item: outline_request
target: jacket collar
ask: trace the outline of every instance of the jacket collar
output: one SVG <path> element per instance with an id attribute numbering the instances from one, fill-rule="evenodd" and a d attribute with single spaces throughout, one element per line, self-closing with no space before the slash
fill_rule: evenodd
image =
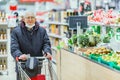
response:
<path id="1" fill-rule="evenodd" d="M 36 30 L 39 28 L 39 23 L 37 22 L 35 22 L 35 25 L 33 29 Z M 25 23 L 24 21 L 21 21 L 20 27 L 25 28 L 26 28 Z"/>

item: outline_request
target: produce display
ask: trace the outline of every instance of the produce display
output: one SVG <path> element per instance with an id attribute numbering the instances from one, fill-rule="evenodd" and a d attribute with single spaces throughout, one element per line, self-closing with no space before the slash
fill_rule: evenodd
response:
<path id="1" fill-rule="evenodd" d="M 107 11 L 107 12 L 102 9 L 97 10 L 93 11 L 90 13 L 90 12 L 87 14 L 85 15 L 88 15 L 88 21 L 95 22 L 100 22 L 104 24 L 119 24 L 120 22 L 120 14 L 119 13 L 114 11 L 111 9 Z"/>
<path id="2" fill-rule="evenodd" d="M 89 46 L 89 39 L 88 35 L 80 35 L 76 38 L 78 38 L 78 46 L 81 47 Z"/>
<path id="3" fill-rule="evenodd" d="M 101 41 L 100 36 L 100 35 L 93 32 L 94 33 L 88 33 L 86 32 L 85 34 L 81 34 L 77 36 L 78 35 L 73 35 L 68 41 L 68 46 L 72 46 L 75 47 L 73 46 L 82 47 L 91 47 L 95 46 Z"/>
<path id="4" fill-rule="evenodd" d="M 68 46 L 77 46 L 77 35 L 73 35 L 68 41 Z"/>
<path id="5" fill-rule="evenodd" d="M 82 55 L 92 60 L 107 66 L 115 69 L 120 70 L 120 54 L 117 53 L 112 50 L 114 50 L 111 46 L 105 47 L 107 46 L 99 46 L 99 44 L 109 44 L 112 38 L 114 38 L 116 36 L 119 41 L 120 39 L 120 31 L 116 30 L 118 31 L 115 32 L 113 27 L 109 27 L 113 24 L 117 27 L 116 25 L 120 25 L 120 13 L 118 12 L 116 12 L 112 10 L 108 10 L 107 12 L 101 9 L 100 10 L 96 10 L 91 12 L 85 15 L 89 16 L 88 17 L 88 21 L 91 22 L 95 22 L 96 24 L 96 22 L 100 23 L 100 25 L 98 24 L 93 25 L 88 29 L 87 30 L 84 34 L 77 35 L 73 35 L 68 41 L 68 46 L 70 46 L 74 48 L 76 47 L 78 48 L 77 50 L 83 53 L 82 54 Z M 104 24 L 106 29 L 105 35 L 102 35 L 102 31 L 100 30 L 104 29 L 102 27 Z M 119 28 L 118 29 L 120 30 Z"/>
<path id="6" fill-rule="evenodd" d="M 114 53 L 111 55 L 102 55 L 102 59 L 108 62 L 116 62 L 117 65 L 120 66 L 120 54 Z"/>
<path id="7" fill-rule="evenodd" d="M 101 54 L 106 54 L 110 53 L 110 50 L 104 47 L 101 47 L 97 48 L 89 49 L 85 52 L 84 53 L 88 55 L 93 54 L 98 54 L 103 55 Z"/>
<path id="8" fill-rule="evenodd" d="M 104 36 L 103 41 L 103 43 L 109 43 L 110 41 L 110 37 L 108 36 Z"/>
<path id="9" fill-rule="evenodd" d="M 83 50 L 83 54 L 82 55 L 92 60 L 97 62 L 108 66 L 115 69 L 120 70 L 120 54 L 117 53 L 109 49 L 107 49 L 107 48 L 102 46 L 102 47 L 97 48 L 97 47 L 88 48 L 80 49 L 78 50 Z"/>

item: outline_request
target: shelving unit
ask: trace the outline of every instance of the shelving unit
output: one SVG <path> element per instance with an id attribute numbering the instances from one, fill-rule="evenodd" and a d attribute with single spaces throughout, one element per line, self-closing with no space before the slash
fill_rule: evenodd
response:
<path id="1" fill-rule="evenodd" d="M 65 23 L 65 25 L 63 24 L 57 24 L 56 21 L 54 25 L 54 22 L 52 23 L 47 24 L 49 25 L 48 28 L 48 35 L 50 39 L 52 47 L 51 50 L 52 48 L 52 58 L 53 66 L 56 73 L 57 71 L 57 54 L 58 52 L 56 46 L 58 46 L 60 41 L 65 37 L 64 31 L 65 33 L 67 31 L 67 27 Z"/>
<path id="2" fill-rule="evenodd" d="M 8 57 L 8 55 L 6 54 L 2 55 L 0 55 L 0 58 L 4 57 Z"/>
<path id="3" fill-rule="evenodd" d="M 9 46 L 8 42 L 9 43 L 8 37 L 10 34 L 8 28 L 8 24 L 5 22 L 1 23 L 0 24 L 0 74 L 8 74 L 8 54 L 9 52 L 8 51 L 10 50 Z"/>
<path id="4" fill-rule="evenodd" d="M 56 45 L 57 46 L 58 46 L 60 41 L 67 35 L 63 33 L 68 31 L 68 25 L 66 21 L 67 17 L 67 12 L 65 11 L 59 11 L 57 12 L 50 12 L 49 15 L 49 20 L 44 23 L 48 25 L 49 26 L 45 29 L 47 29 L 48 35 L 50 39 L 52 47 L 51 46 L 52 52 L 52 58 L 53 56 L 52 60 L 53 58 L 52 62 L 55 64 L 53 65 L 56 70 L 57 61 L 56 63 L 57 56 L 56 58 L 58 52 L 57 51 Z"/>
<path id="5" fill-rule="evenodd" d="M 46 22 L 44 23 L 51 24 L 62 25 L 66 25 L 67 26 L 69 24 L 60 22 L 52 21 L 48 21 L 50 22 Z"/>
<path id="6" fill-rule="evenodd" d="M 58 63 L 56 61 L 57 57 L 56 59 L 57 54 L 55 53 L 57 53 L 57 49 L 56 46 L 58 46 L 60 41 L 64 38 L 66 37 L 65 31 L 66 32 L 68 32 L 68 25 L 67 20 L 69 19 L 66 19 L 70 16 L 78 15 L 78 13 L 73 11 L 59 11 L 55 12 L 50 12 L 48 18 L 49 16 L 49 20 L 46 22 L 44 23 L 48 24 L 47 31 L 48 31 L 48 35 L 50 39 L 52 47 L 52 51 L 53 61 L 54 63 Z"/>
<path id="7" fill-rule="evenodd" d="M 67 28 L 68 28 L 66 24 L 65 25 L 63 24 L 58 24 L 55 22 L 56 23 L 53 22 L 52 23 L 48 23 L 47 22 L 48 26 L 47 30 L 48 28 L 48 34 L 52 42 L 50 42 L 54 44 L 51 44 L 55 46 L 58 45 L 59 41 L 60 40 L 66 36 L 64 33 L 65 32 L 67 32 Z"/>
<path id="8" fill-rule="evenodd" d="M 62 39 L 63 37 L 62 36 L 51 33 L 49 33 L 47 34 L 51 37 Z"/>
<path id="9" fill-rule="evenodd" d="M 103 26 L 116 27 L 120 27 L 120 24 L 107 24 L 109 25 L 99 22 L 88 22 L 89 25 L 99 25 Z"/>

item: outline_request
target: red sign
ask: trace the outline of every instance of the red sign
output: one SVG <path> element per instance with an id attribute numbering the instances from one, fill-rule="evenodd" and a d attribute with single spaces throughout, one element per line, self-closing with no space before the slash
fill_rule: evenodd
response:
<path id="1" fill-rule="evenodd" d="M 20 0 L 20 2 L 53 2 L 55 0 Z"/>
<path id="2" fill-rule="evenodd" d="M 8 19 L 16 18 L 16 16 L 8 16 Z"/>
<path id="3" fill-rule="evenodd" d="M 10 5 L 10 7 L 9 7 L 11 11 L 13 11 L 17 10 L 17 5 Z"/>

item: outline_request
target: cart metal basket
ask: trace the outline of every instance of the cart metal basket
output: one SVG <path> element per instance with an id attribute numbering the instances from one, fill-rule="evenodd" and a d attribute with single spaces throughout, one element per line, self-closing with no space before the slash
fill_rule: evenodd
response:
<path id="1" fill-rule="evenodd" d="M 39 62 L 39 66 L 42 66 L 41 72 L 42 73 L 37 75 L 37 76 L 30 78 L 27 74 L 22 66 L 25 65 L 25 62 L 21 61 L 17 61 L 18 70 L 19 74 L 19 80 L 58 80 L 57 77 L 55 70 L 54 70 L 52 65 L 52 61 L 44 57 L 35 57 L 38 58 Z M 42 60 L 42 61 L 41 62 L 41 60 Z M 41 63 L 42 63 L 42 64 L 41 65 Z"/>

